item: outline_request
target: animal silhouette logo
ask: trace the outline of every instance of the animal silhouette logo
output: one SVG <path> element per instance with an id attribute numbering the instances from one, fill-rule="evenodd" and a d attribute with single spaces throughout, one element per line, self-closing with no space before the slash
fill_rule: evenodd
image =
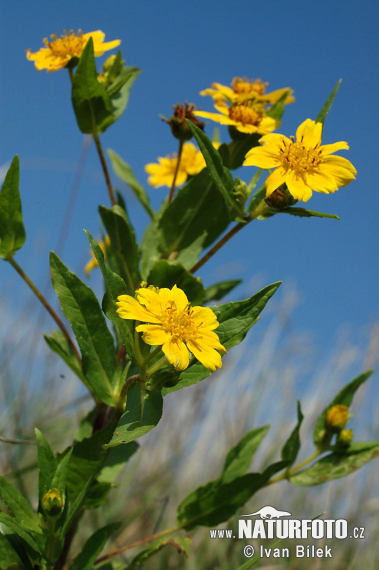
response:
<path id="1" fill-rule="evenodd" d="M 277 509 L 271 506 L 265 506 L 256 512 L 249 514 L 244 515 L 240 515 L 240 517 L 251 517 L 257 515 L 259 515 L 261 519 L 271 519 L 280 518 L 286 516 L 291 516 L 291 512 L 277 510 Z"/>

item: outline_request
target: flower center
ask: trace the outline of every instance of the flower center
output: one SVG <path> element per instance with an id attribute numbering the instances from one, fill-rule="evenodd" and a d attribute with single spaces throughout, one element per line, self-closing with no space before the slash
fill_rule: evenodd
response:
<path id="1" fill-rule="evenodd" d="M 229 116 L 233 121 L 244 124 L 254 125 L 258 125 L 262 119 L 262 115 L 258 113 L 252 108 L 246 105 L 235 105 L 229 109 Z"/>
<path id="2" fill-rule="evenodd" d="M 240 94 L 244 94 L 249 93 L 260 96 L 264 94 L 268 83 L 264 82 L 260 79 L 253 79 L 249 80 L 246 78 L 237 78 L 233 79 L 233 80 L 231 85 L 235 93 Z"/>
<path id="3" fill-rule="evenodd" d="M 321 156 L 322 152 L 318 144 L 313 148 L 306 147 L 302 142 L 295 142 L 292 136 L 292 143 L 287 143 L 283 140 L 280 148 L 281 158 L 283 166 L 288 169 L 292 169 L 300 173 L 303 173 L 313 169 L 321 162 Z"/>
<path id="4" fill-rule="evenodd" d="M 164 330 L 171 335 L 174 339 L 179 341 L 192 340 L 196 339 L 198 331 L 197 332 L 197 327 L 193 321 L 191 315 L 191 310 L 188 310 L 188 306 L 185 311 L 179 311 L 173 301 L 169 303 L 164 312 L 161 313 L 160 318 Z"/>
<path id="5" fill-rule="evenodd" d="M 50 42 L 46 39 L 44 41 L 46 45 L 52 52 L 55 56 L 62 57 L 66 57 L 67 55 L 76 56 L 80 56 L 83 50 L 86 43 L 81 30 L 79 30 L 76 36 L 72 30 L 68 30 L 68 32 L 65 31 L 61 38 L 57 38 L 56 34 L 51 35 L 54 41 Z"/>

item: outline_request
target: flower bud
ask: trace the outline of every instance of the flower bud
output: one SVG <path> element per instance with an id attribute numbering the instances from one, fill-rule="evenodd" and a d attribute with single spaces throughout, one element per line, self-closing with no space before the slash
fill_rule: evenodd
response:
<path id="1" fill-rule="evenodd" d="M 330 430 L 336 432 L 340 432 L 345 426 L 348 420 L 348 407 L 344 405 L 334 405 L 328 410 L 326 420 L 327 425 Z"/>
<path id="2" fill-rule="evenodd" d="M 162 116 L 162 120 L 169 124 L 174 137 L 182 141 L 186 141 L 192 139 L 192 134 L 185 120 L 188 120 L 201 129 L 204 130 L 205 123 L 197 118 L 193 113 L 196 109 L 195 105 L 185 102 L 185 105 L 179 104 L 173 106 L 174 113 L 169 120 Z"/>
<path id="3" fill-rule="evenodd" d="M 280 210 L 284 209 L 296 204 L 297 200 L 293 198 L 293 197 L 288 190 L 286 184 L 283 184 L 275 190 L 266 198 L 266 203 L 271 207 Z"/>
<path id="4" fill-rule="evenodd" d="M 45 515 L 49 518 L 57 518 L 61 513 L 63 509 L 63 500 L 61 495 L 57 488 L 53 488 L 55 489 L 50 490 L 46 493 L 42 499 L 41 504 L 43 510 Z"/>
<path id="5" fill-rule="evenodd" d="M 336 444 L 345 447 L 349 445 L 351 442 L 353 438 L 353 430 L 351 429 L 344 429 L 338 434 Z"/>
<path id="6" fill-rule="evenodd" d="M 247 184 L 243 181 L 236 177 L 235 181 L 234 182 L 233 193 L 238 201 L 242 206 L 244 206 L 249 195 L 247 188 Z"/>

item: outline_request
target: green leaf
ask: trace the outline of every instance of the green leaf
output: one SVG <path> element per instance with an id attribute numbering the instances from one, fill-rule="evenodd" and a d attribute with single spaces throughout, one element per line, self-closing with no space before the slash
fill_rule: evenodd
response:
<path id="1" fill-rule="evenodd" d="M 173 547 L 177 550 L 179 554 L 184 554 L 188 556 L 190 552 L 191 538 L 189 537 L 182 537 L 173 535 L 175 536 L 163 537 L 155 542 L 147 548 L 142 551 L 133 558 L 129 566 L 128 565 L 128 569 L 132 570 L 137 568 L 144 562 L 153 555 L 160 551 L 164 547 L 169 545 Z"/>
<path id="2" fill-rule="evenodd" d="M 282 213 L 291 215 L 299 217 L 310 217 L 329 218 L 339 220 L 339 218 L 337 215 L 322 213 L 315 211 L 309 210 L 299 207 L 291 207 L 287 208 L 278 210 L 270 207 L 270 212 L 272 209 L 272 214 Z"/>
<path id="3" fill-rule="evenodd" d="M 48 442 L 38 428 L 35 428 L 36 439 L 38 444 L 37 448 L 39 472 L 39 501 L 41 501 L 46 492 L 52 488 L 52 481 L 58 465 L 58 462 Z"/>
<path id="4" fill-rule="evenodd" d="M 150 271 L 155 263 L 160 259 L 160 253 L 158 248 L 160 241 L 160 233 L 157 221 L 153 221 L 146 227 L 141 244 L 141 262 L 140 266 L 142 279 L 146 281 Z"/>
<path id="5" fill-rule="evenodd" d="M 295 485 L 304 486 L 311 486 L 323 483 L 338 478 L 344 477 L 360 468 L 372 459 L 379 456 L 379 442 L 353 442 L 345 451 L 332 453 L 321 459 L 308 468 L 301 471 L 290 477 L 289 481 Z"/>
<path id="6" fill-rule="evenodd" d="M 203 303 L 206 303 L 210 301 L 214 301 L 222 299 L 225 296 L 237 286 L 242 282 L 242 279 L 232 279 L 234 280 L 229 280 L 221 282 L 216 283 L 205 289 L 205 294 L 204 298 Z"/>
<path id="7" fill-rule="evenodd" d="M 180 190 L 175 198 L 167 207 L 160 219 L 158 227 L 159 248 L 164 257 L 169 257 L 171 253 L 178 252 L 191 246 L 195 241 L 204 248 L 208 247 L 226 228 L 232 219 L 229 215 L 222 197 L 214 184 L 210 181 L 208 172 L 205 168 L 201 173 L 195 176 Z M 185 268 L 190 269 L 196 260 L 188 259 Z"/>
<path id="8" fill-rule="evenodd" d="M 262 474 L 256 473 L 250 473 L 237 478 L 229 483 L 224 483 L 219 479 L 210 482 L 205 485 L 200 487 L 187 496 L 178 507 L 177 518 L 179 522 L 187 531 L 199 525 L 210 527 L 216 526 L 227 520 L 241 507 L 245 504 L 248 499 L 264 485 L 267 479 Z"/>
<path id="9" fill-rule="evenodd" d="M 120 318 L 116 311 L 116 302 L 119 295 L 127 294 L 127 288 L 124 279 L 105 266 L 104 255 L 98 243 L 96 242 L 88 231 L 84 230 L 88 238 L 94 254 L 104 278 L 107 290 L 102 303 L 103 310 L 107 317 L 117 328 L 120 333 L 122 341 L 125 346 L 129 357 L 134 361 L 135 357 L 134 352 L 134 326 L 132 321 Z"/>
<path id="10" fill-rule="evenodd" d="M 159 260 L 155 264 L 151 270 L 147 279 L 147 284 L 161 287 L 172 288 L 175 284 L 184 291 L 192 305 L 203 303 L 204 293 L 204 289 L 200 279 L 195 277 L 191 274 L 179 263 L 175 261 Z"/>
<path id="11" fill-rule="evenodd" d="M 113 169 L 116 175 L 128 185 L 133 191 L 136 197 L 152 220 L 155 216 L 154 210 L 152 210 L 148 196 L 142 185 L 137 181 L 131 168 L 115 151 L 108 149 L 107 152 Z"/>
<path id="12" fill-rule="evenodd" d="M 331 107 L 338 90 L 342 80 L 341 78 L 337 83 L 320 111 L 317 116 L 315 120 L 315 122 L 320 122 L 324 124 L 325 119 Z"/>
<path id="13" fill-rule="evenodd" d="M 61 537 L 65 536 L 79 511 L 81 507 L 92 484 L 95 477 L 95 472 L 89 478 L 81 491 L 76 498 L 71 507 L 65 520 L 61 530 Z"/>
<path id="14" fill-rule="evenodd" d="M 239 210 L 238 206 L 231 196 L 233 188 L 233 179 L 228 169 L 223 164 L 222 159 L 219 153 L 215 148 L 210 140 L 204 132 L 190 121 L 186 119 L 186 122 L 197 142 L 206 162 L 210 175 L 216 187 L 222 196 L 230 216 L 232 219 L 237 215 L 243 215 Z"/>
<path id="15" fill-rule="evenodd" d="M 22 543 L 15 534 L 12 535 L 8 534 L 8 537 L 12 536 L 12 538 L 18 539 L 18 544 L 13 547 L 11 543 L 4 534 L 0 533 L 0 560 L 2 564 L 4 569 L 11 570 L 19 570 L 20 568 L 19 564 L 20 560 L 24 563 L 25 569 L 22 570 L 33 570 L 29 560 L 23 548 Z M 17 555 L 17 549 L 21 554 Z M 23 559 L 23 553 L 26 556 Z M 21 548 L 24 551 L 21 553 Z"/>
<path id="16" fill-rule="evenodd" d="M 66 483 L 69 472 L 69 467 L 71 456 L 73 450 L 71 447 L 64 456 L 60 459 L 53 477 L 51 484 L 51 489 L 56 489 L 60 492 L 64 491 L 66 487 Z"/>
<path id="17" fill-rule="evenodd" d="M 97 132 L 102 132 L 114 122 L 109 96 L 106 91 L 105 87 L 97 79 L 97 73 L 93 47 L 93 41 L 90 37 L 81 55 L 77 69 L 73 78 L 72 87 L 72 102 L 78 125 L 81 132 L 88 134 L 93 134 Z"/>
<path id="18" fill-rule="evenodd" d="M 240 167 L 244 161 L 247 153 L 250 149 L 256 146 L 259 146 L 259 140 L 262 135 L 256 133 L 252 133 L 254 134 L 247 135 L 240 139 L 233 141 L 229 146 L 229 161 L 230 159 L 229 168 L 232 169 L 236 169 Z"/>
<path id="19" fill-rule="evenodd" d="M 105 526 L 96 531 L 85 543 L 80 553 L 75 558 L 71 565 L 69 566 L 69 570 L 92 570 L 94 562 L 103 549 L 110 536 L 119 528 L 121 524 L 119 521 L 115 523 L 112 523 Z"/>
<path id="20" fill-rule="evenodd" d="M 21 201 L 19 191 L 19 160 L 17 154 L 13 160 L 3 183 L 0 195 L 0 257 L 6 259 L 14 255 L 15 252 L 21 248 L 25 241 L 26 237 L 23 222 Z"/>
<path id="21" fill-rule="evenodd" d="M 282 459 L 289 462 L 289 466 L 293 464 L 297 456 L 300 449 L 301 444 L 300 437 L 300 428 L 304 417 L 301 410 L 301 406 L 298 400 L 297 409 L 298 421 L 295 427 L 290 436 L 282 448 L 281 453 Z"/>
<path id="22" fill-rule="evenodd" d="M 315 424 L 313 439 L 315 446 L 322 449 L 325 435 L 326 419 L 328 410 L 335 405 L 344 405 L 348 407 L 351 405 L 354 395 L 359 386 L 369 378 L 373 371 L 371 370 L 356 377 L 340 391 L 328 406 L 323 411 L 318 418 Z"/>
<path id="23" fill-rule="evenodd" d="M 69 367 L 81 380 L 89 389 L 89 386 L 84 376 L 81 368 L 69 344 L 65 335 L 59 330 L 54 330 L 50 335 L 44 334 L 44 337 L 49 347 L 60 356 Z"/>
<path id="24" fill-rule="evenodd" d="M 33 553 L 41 554 L 40 549 L 38 545 L 32 537 L 18 522 L 7 514 L 0 511 L 0 532 L 9 540 L 9 535 L 17 535 L 22 542 L 27 551 L 29 546 Z"/>
<path id="25" fill-rule="evenodd" d="M 130 224 L 125 211 L 120 205 L 115 205 L 110 209 L 100 205 L 99 210 L 100 215 L 109 237 L 111 241 L 111 248 L 112 252 L 109 261 L 114 261 L 114 266 L 112 269 L 116 271 L 124 280 L 126 284 L 128 293 L 133 295 L 141 280 L 138 267 L 140 254 L 134 231 Z"/>
<path id="26" fill-rule="evenodd" d="M 231 448 L 226 457 L 222 473 L 220 477 L 223 483 L 230 483 L 247 472 L 250 466 L 251 462 L 256 450 L 267 433 L 269 426 L 265 426 L 253 430 L 244 435 L 237 445 Z"/>
<path id="27" fill-rule="evenodd" d="M 108 456 L 97 478 L 98 482 L 110 483 L 114 483 L 117 477 L 121 472 L 125 466 L 125 465 L 138 449 L 139 447 L 138 443 L 134 441 L 117 447 L 113 447 L 108 450 Z"/>
<path id="28" fill-rule="evenodd" d="M 138 76 L 141 72 L 141 69 L 134 67 L 130 67 L 124 66 L 117 78 L 107 89 L 110 100 L 110 105 L 114 122 L 118 120 L 125 110 L 129 99 L 131 87 Z"/>
<path id="29" fill-rule="evenodd" d="M 112 336 L 107 326 L 102 312 L 96 297 L 92 290 L 86 285 L 73 273 L 69 271 L 55 253 L 51 252 L 50 257 L 50 263 L 53 286 L 62 306 L 63 312 L 71 325 L 80 348 L 82 356 L 82 367 L 84 375 L 94 394 L 103 402 L 108 405 L 114 405 L 112 390 L 112 380 L 116 365 L 114 344 Z"/>
<path id="30" fill-rule="evenodd" d="M 280 282 L 269 285 L 251 297 L 243 301 L 232 302 L 217 306 L 212 306 L 211 308 L 218 318 L 219 326 L 215 331 L 218 334 L 221 344 L 228 350 L 242 341 L 251 327 L 257 322 L 258 316 L 263 309 L 270 298 L 280 286 Z M 158 384 L 166 386 L 162 392 L 163 395 L 186 387 L 199 382 L 209 376 L 212 372 L 206 368 L 199 362 L 193 359 L 194 364 L 190 365 L 187 369 L 180 373 L 176 372 L 172 366 L 170 369 L 159 371 L 160 375 Z M 166 373 L 166 378 L 162 378 L 162 373 Z"/>
<path id="31" fill-rule="evenodd" d="M 23 527 L 34 533 L 41 534 L 42 532 L 41 528 L 38 523 L 37 519 L 29 503 L 20 492 L 11 485 L 0 475 L 0 497 L 5 503 L 16 521 Z"/>
<path id="32" fill-rule="evenodd" d="M 155 427 L 161 419 L 163 402 L 161 393 L 153 391 L 144 393 L 143 389 L 138 382 L 134 382 L 127 392 L 126 408 L 119 421 L 111 441 L 105 447 L 107 448 L 131 442 L 136 439 L 147 433 Z"/>

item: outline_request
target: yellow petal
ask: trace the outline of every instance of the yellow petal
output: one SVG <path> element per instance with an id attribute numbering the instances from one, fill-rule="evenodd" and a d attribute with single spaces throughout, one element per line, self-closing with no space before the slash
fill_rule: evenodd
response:
<path id="1" fill-rule="evenodd" d="M 213 371 L 222 367 L 221 355 L 214 349 L 199 343 L 188 341 L 187 344 L 189 349 L 200 362 L 208 369 Z"/>
<path id="2" fill-rule="evenodd" d="M 281 166 L 279 166 L 268 176 L 265 183 L 266 187 L 266 197 L 269 197 L 272 193 L 274 191 L 282 184 L 286 181 L 287 171 Z"/>
<path id="3" fill-rule="evenodd" d="M 136 327 L 136 331 L 143 333 L 142 337 L 144 341 L 148 344 L 153 346 L 162 345 L 170 339 L 170 335 L 165 331 L 161 325 L 154 325 L 150 324 L 148 325 L 140 325 Z"/>
<path id="4" fill-rule="evenodd" d="M 312 194 L 312 188 L 308 186 L 303 177 L 299 175 L 296 171 L 289 171 L 287 174 L 285 182 L 286 182 L 289 191 L 294 198 L 298 200 L 308 201 Z"/>
<path id="5" fill-rule="evenodd" d="M 120 317 L 126 319 L 137 320 L 145 322 L 160 323 L 159 317 L 158 318 L 150 312 L 145 309 L 137 300 L 132 297 L 128 295 L 120 295 L 116 303 L 117 307 L 117 312 Z"/>
<path id="6" fill-rule="evenodd" d="M 314 147 L 321 143 L 322 129 L 322 123 L 317 123 L 310 119 L 306 119 L 298 128 L 296 132 L 296 138 L 297 142 L 302 142 L 305 146 Z"/>
<path id="7" fill-rule="evenodd" d="M 163 344 L 162 349 L 167 359 L 170 363 L 174 365 L 175 369 L 179 371 L 183 370 L 187 368 L 189 363 L 189 355 L 188 350 L 185 344 L 181 341 L 176 341 L 172 339 Z"/>

